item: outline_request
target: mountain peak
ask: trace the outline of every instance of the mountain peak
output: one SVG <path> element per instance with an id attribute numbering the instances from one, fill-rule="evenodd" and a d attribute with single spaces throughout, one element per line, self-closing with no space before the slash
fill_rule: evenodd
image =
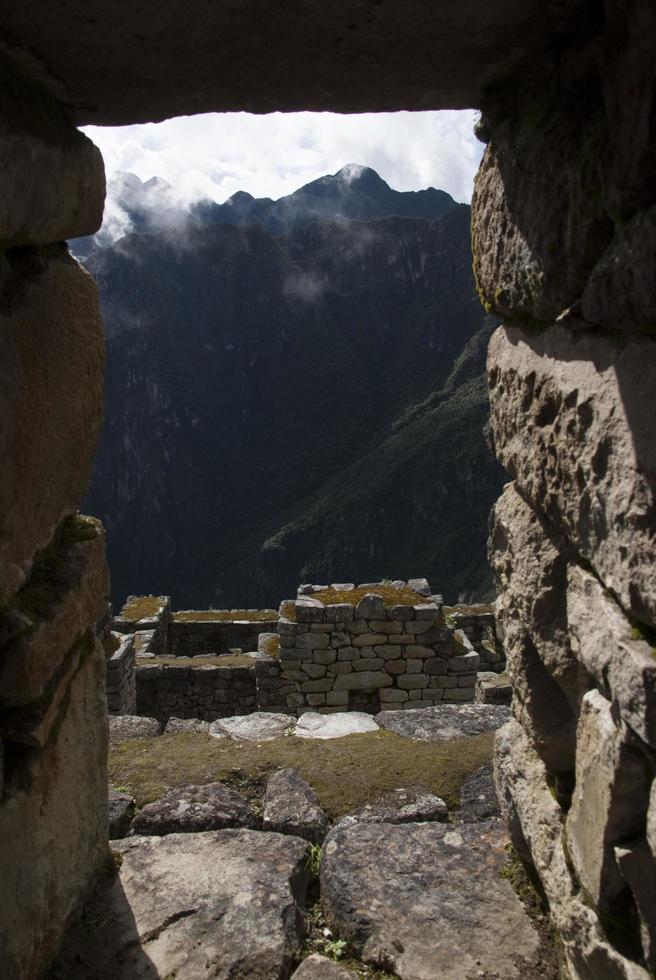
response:
<path id="1" fill-rule="evenodd" d="M 333 176 L 348 184 L 357 183 L 374 183 L 387 184 L 374 169 L 355 163 L 348 163 Z"/>

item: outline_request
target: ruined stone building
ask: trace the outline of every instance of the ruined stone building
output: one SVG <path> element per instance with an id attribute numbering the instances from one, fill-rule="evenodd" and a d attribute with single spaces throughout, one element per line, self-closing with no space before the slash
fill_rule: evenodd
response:
<path id="1" fill-rule="evenodd" d="M 65 240 L 98 230 L 105 196 L 101 154 L 76 126 L 134 123 L 205 111 L 331 110 L 341 112 L 475 107 L 481 110 L 480 136 L 487 144 L 473 199 L 473 248 L 480 301 L 503 321 L 490 344 L 488 368 L 493 450 L 511 477 L 493 514 L 489 553 L 499 586 L 499 622 L 514 687 L 514 718 L 497 737 L 496 779 L 513 842 L 542 883 L 572 978 L 646 980 L 656 969 L 656 447 L 652 422 L 656 365 L 656 9 L 650 0 L 433 0 L 361 0 L 228 3 L 72 0 L 58 4 L 7 0 L 0 12 L 1 115 L 0 496 L 0 972 L 10 980 L 40 977 L 58 951 L 64 930 L 107 860 L 105 655 L 93 626 L 105 613 L 108 586 L 101 527 L 76 514 L 87 483 L 102 414 L 103 330 L 94 282 L 69 254 Z"/>

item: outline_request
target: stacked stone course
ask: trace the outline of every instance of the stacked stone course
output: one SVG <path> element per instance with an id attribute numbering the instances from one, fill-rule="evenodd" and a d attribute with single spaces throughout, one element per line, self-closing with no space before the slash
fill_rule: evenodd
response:
<path id="1" fill-rule="evenodd" d="M 421 708 L 444 702 L 474 701 L 474 686 L 480 658 L 464 633 L 447 627 L 438 604 L 429 599 L 412 604 L 386 605 L 384 599 L 375 593 L 375 585 L 356 603 L 323 604 L 320 590 L 311 595 L 300 595 L 293 604 L 284 602 L 282 609 L 290 612 L 291 616 L 282 615 L 278 624 L 280 638 L 279 673 L 277 691 L 278 705 L 299 714 L 308 709 L 326 713 L 355 709 L 377 711 L 385 707 Z"/>
<path id="2" fill-rule="evenodd" d="M 109 714 L 122 715 L 130 715 L 135 713 L 137 708 L 137 697 L 135 655 L 135 642 L 133 634 L 121 634 L 112 632 L 114 649 L 107 661 L 107 672 L 106 683 L 107 705 Z"/>
<path id="3" fill-rule="evenodd" d="M 256 678 L 254 667 L 244 666 L 223 667 L 219 665 L 207 664 L 197 667 L 172 663 L 151 665 L 146 663 L 138 667 L 137 714 L 156 718 L 164 725 L 170 717 L 187 718 L 196 718 L 206 721 L 213 721 L 220 718 L 250 713 L 257 710 Z"/>
<path id="4" fill-rule="evenodd" d="M 114 617 L 113 628 L 118 633 L 151 633 L 148 640 L 149 652 L 154 656 L 164 655 L 168 652 L 171 611 L 171 601 L 169 596 L 129 596 L 118 617 Z M 136 607 L 143 602 L 153 606 L 153 612 L 144 617 L 132 616 L 129 613 L 131 607 Z"/>
<path id="5" fill-rule="evenodd" d="M 444 613 L 449 623 L 466 634 L 480 658 L 480 669 L 497 673 L 501 673 L 505 670 L 506 664 L 505 656 L 496 631 L 496 617 L 494 607 L 489 605 L 461 605 L 454 607 L 444 607 Z"/>
<path id="6" fill-rule="evenodd" d="M 133 621 L 123 613 L 115 620 L 124 631 L 125 642 L 108 663 L 109 712 L 115 715 L 128 712 L 115 706 L 128 698 L 130 657 L 135 660 L 136 710 L 165 724 L 170 717 L 197 718 L 208 721 L 259 710 L 300 714 L 309 709 L 325 713 L 349 710 L 377 713 L 382 708 L 419 708 L 441 703 L 473 702 L 480 657 L 465 632 L 444 621 L 441 596 L 432 596 L 426 579 L 391 582 L 391 587 L 415 591 L 416 602 L 385 604 L 375 587 L 391 588 L 388 583 L 366 583 L 371 592 L 358 601 L 324 605 L 320 595 L 328 586 L 301 585 L 297 599 L 283 602 L 275 619 L 243 620 L 184 618 L 185 614 L 170 613 L 170 599 L 162 596 L 157 616 Z M 233 651 L 252 657 L 251 664 L 222 664 L 220 659 Z M 257 651 L 226 646 L 227 640 L 252 639 Z M 191 659 L 216 657 L 216 664 L 175 663 L 183 654 Z M 354 590 L 354 584 L 339 584 L 340 589 Z M 236 610 L 234 616 L 244 616 L 244 610 Z"/>

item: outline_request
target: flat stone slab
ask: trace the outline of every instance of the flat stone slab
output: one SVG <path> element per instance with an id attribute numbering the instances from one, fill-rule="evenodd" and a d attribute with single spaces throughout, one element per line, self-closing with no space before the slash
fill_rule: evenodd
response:
<path id="1" fill-rule="evenodd" d="M 110 785 L 108 794 L 109 839 L 113 840 L 125 837 L 129 831 L 131 822 L 135 812 L 135 800 L 131 795 L 120 792 L 114 789 Z"/>
<path id="2" fill-rule="evenodd" d="M 242 829 L 192 834 L 174 834 L 163 837 L 132 837 L 113 845 L 123 858 L 119 872 L 93 902 L 94 930 L 69 934 L 54 976 L 72 980 L 149 980 L 172 977 L 181 980 L 244 978 L 275 980 L 289 975 L 301 942 L 303 923 L 300 907 L 304 902 L 308 879 L 307 865 L 309 844 L 295 837 Z"/>
<path id="3" fill-rule="evenodd" d="M 116 744 L 123 741 L 133 739 L 149 738 L 161 735 L 161 724 L 154 718 L 132 715 L 109 715 L 109 739 L 111 744 Z"/>
<path id="4" fill-rule="evenodd" d="M 449 741 L 477 735 L 496 730 L 510 719 L 510 709 L 504 705 L 474 704 L 442 704 L 432 707 L 414 710 L 383 710 L 374 717 L 381 727 L 411 739 L 428 742 Z"/>
<path id="5" fill-rule="evenodd" d="M 291 980 L 354 980 L 356 974 L 333 960 L 318 954 L 312 954 L 304 960 L 293 974 Z"/>
<path id="6" fill-rule="evenodd" d="M 394 789 L 381 795 L 375 800 L 364 804 L 341 819 L 340 826 L 347 826 L 356 823 L 390 823 L 394 824 L 438 821 L 445 822 L 448 818 L 448 808 L 443 800 L 419 786 Z"/>
<path id="7" fill-rule="evenodd" d="M 512 699 L 512 685 L 507 674 L 503 673 L 499 674 L 494 672 L 485 671 L 478 673 L 475 688 L 475 698 L 476 702 L 488 704 L 506 705 L 510 706 Z"/>
<path id="8" fill-rule="evenodd" d="M 193 733 L 209 733 L 210 727 L 210 723 L 196 718 L 190 719 L 184 719 L 172 717 L 168 720 L 164 730 L 164 734 Z"/>
<path id="9" fill-rule="evenodd" d="M 500 809 L 494 782 L 492 766 L 488 765 L 480 768 L 465 780 L 462 785 L 460 803 L 459 807 L 455 814 L 458 819 L 466 823 L 472 823 L 487 820 L 494 817 L 500 817 Z"/>
<path id="10" fill-rule="evenodd" d="M 268 712 L 256 712 L 249 715 L 231 717 L 217 720 L 210 724 L 210 735 L 221 737 L 227 736 L 236 740 L 261 741 L 271 740 L 286 734 L 296 723 L 296 718 L 287 714 Z"/>
<path id="11" fill-rule="evenodd" d="M 504 846 L 508 839 L 496 820 L 486 825 L 446 825 L 431 823 L 393 825 L 358 823 L 352 826 L 337 825 L 324 844 L 321 874 L 322 902 L 329 922 L 339 936 L 352 942 L 366 963 L 396 974 L 403 980 L 463 980 L 485 975 L 507 980 L 540 974 L 534 968 L 540 945 L 540 939 L 508 881 L 498 875 L 506 857 Z"/>
<path id="12" fill-rule="evenodd" d="M 372 732 L 380 729 L 372 715 L 362 712 L 350 712 L 338 712 L 330 714 L 321 714 L 317 712 L 305 712 L 299 719 L 294 730 L 293 734 L 301 738 L 322 739 L 338 738 L 353 734 Z"/>
<path id="13" fill-rule="evenodd" d="M 143 807 L 137 814 L 132 823 L 132 833 L 144 836 L 177 833 L 194 833 L 234 827 L 255 827 L 258 822 L 247 801 L 241 794 L 220 782 L 203 785 L 190 785 L 171 789 L 161 798 Z"/>
<path id="14" fill-rule="evenodd" d="M 315 843 L 322 842 L 329 828 L 329 819 L 321 807 L 317 795 L 309 784 L 293 769 L 283 769 L 271 776 L 268 781 L 263 801 L 262 821 L 264 829 L 284 833 L 293 834 Z"/>

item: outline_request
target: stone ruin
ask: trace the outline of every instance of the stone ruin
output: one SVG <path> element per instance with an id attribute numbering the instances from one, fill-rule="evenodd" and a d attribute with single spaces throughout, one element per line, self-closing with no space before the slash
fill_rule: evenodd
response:
<path id="1" fill-rule="evenodd" d="M 0 15 L 2 86 L 1 266 L 0 519 L 0 876 L 5 894 L 0 929 L 4 974 L 10 980 L 42 976 L 58 951 L 65 930 L 107 864 L 106 653 L 95 626 L 105 613 L 109 587 L 102 528 L 76 514 L 85 491 L 102 420 L 103 329 L 95 284 L 68 252 L 65 240 L 95 233 L 101 225 L 105 184 L 101 154 L 76 126 L 136 123 L 201 111 L 329 110 L 342 112 L 475 107 L 482 111 L 477 133 L 487 145 L 472 200 L 472 248 L 479 295 L 488 312 L 502 321 L 489 346 L 490 444 L 511 478 L 494 510 L 489 551 L 499 590 L 497 617 L 512 683 L 514 717 L 497 737 L 496 780 L 513 843 L 539 880 L 562 944 L 565 971 L 572 980 L 647 980 L 656 968 L 656 805 L 654 776 L 656 697 L 656 464 L 652 421 L 656 371 L 654 247 L 656 223 L 656 10 L 651 0 L 504 0 L 467 4 L 412 1 L 400 16 L 396 4 L 214 5 L 211 18 L 204 3 L 121 6 L 120 24 L 113 6 L 74 0 L 65 6 L 8 2 Z"/>
<path id="2" fill-rule="evenodd" d="M 485 684 L 478 684 L 478 699 L 509 704 L 511 689 L 501 674 L 505 661 L 495 631 L 492 606 L 444 607 L 440 595 L 433 595 L 425 578 L 410 582 L 300 586 L 298 598 L 281 602 L 280 610 L 215 610 L 172 612 L 169 596 L 130 596 L 118 616 L 104 621 L 101 628 L 111 652 L 106 664 L 109 714 L 148 716 L 165 725 L 171 717 L 209 721 L 260 710 L 297 714 L 310 710 L 326 713 L 353 710 L 374 714 L 385 708 L 420 708 L 442 703 L 472 702 L 477 698 L 477 682 L 489 675 L 478 671 L 493 661 L 499 678 L 486 695 Z"/>

